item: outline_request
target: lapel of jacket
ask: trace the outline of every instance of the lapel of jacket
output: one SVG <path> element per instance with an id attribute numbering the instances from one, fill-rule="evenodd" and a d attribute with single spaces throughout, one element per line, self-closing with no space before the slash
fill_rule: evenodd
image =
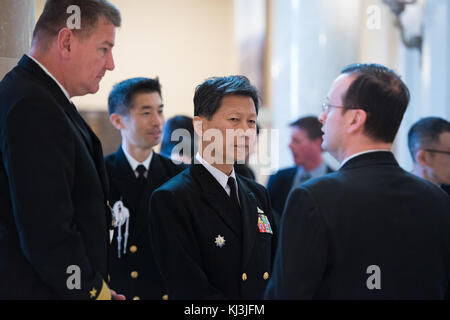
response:
<path id="1" fill-rule="evenodd" d="M 136 176 L 127 159 L 123 151 L 123 150 L 121 145 L 114 155 L 113 170 L 111 173 L 111 176 L 118 179 L 122 180 L 126 180 L 128 184 L 129 182 L 136 178 Z"/>
<path id="2" fill-rule="evenodd" d="M 247 265 L 252 253 L 255 242 L 257 231 L 258 215 L 257 206 L 257 202 L 254 193 L 250 191 L 245 183 L 241 178 L 237 176 L 238 185 L 239 191 L 239 197 L 241 208 L 242 218 L 243 240 L 243 256 L 242 263 L 243 269 Z"/>
<path id="3" fill-rule="evenodd" d="M 283 190 L 283 195 L 284 201 L 285 201 L 292 188 L 297 171 L 297 167 L 292 167 L 294 168 L 290 168 L 285 174 L 284 182 L 282 186 Z"/>
<path id="4" fill-rule="evenodd" d="M 102 185 L 105 197 L 108 197 L 109 193 L 109 183 L 107 175 L 106 170 L 101 142 L 90 128 L 88 125 L 88 127 L 92 138 L 93 144 L 93 157 Z"/>
<path id="5" fill-rule="evenodd" d="M 19 66 L 27 70 L 37 78 L 41 84 L 45 86 L 52 93 L 58 104 L 64 111 L 80 134 L 86 145 L 89 153 L 94 163 L 100 178 L 105 197 L 106 198 L 109 193 L 109 187 L 103 158 L 103 154 L 100 141 L 85 122 L 72 103 L 67 98 L 59 86 L 50 76 L 46 74 L 44 70 L 32 60 L 28 57 L 25 54 L 19 62 Z"/>
<path id="6" fill-rule="evenodd" d="M 240 240 L 241 238 L 242 230 L 241 221 L 235 218 L 231 212 L 232 208 L 230 199 L 226 192 L 223 188 L 211 174 L 207 170 L 202 164 L 191 165 L 191 172 L 194 178 L 198 183 L 202 191 L 202 198 L 234 233 Z"/>

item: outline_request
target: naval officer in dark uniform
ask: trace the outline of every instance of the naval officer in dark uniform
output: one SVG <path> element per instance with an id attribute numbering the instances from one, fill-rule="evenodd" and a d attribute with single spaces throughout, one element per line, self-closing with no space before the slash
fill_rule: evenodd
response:
<path id="1" fill-rule="evenodd" d="M 16 67 L 6 75 L 0 85 L 0 300 L 49 299 L 125 299 L 111 290 L 108 281 L 108 266 L 109 228 L 111 224 L 111 214 L 107 205 L 108 185 L 100 141 L 78 112 L 70 98 L 95 93 L 99 90 L 99 83 L 106 72 L 115 69 L 112 51 L 115 41 L 115 29 L 121 25 L 120 12 L 106 0 L 64 0 L 52 1 L 48 0 L 35 28 L 30 55 L 24 55 Z M 71 15 L 66 9 L 76 4 L 83 16 L 81 29 L 72 29 L 66 24 Z"/>
<path id="2" fill-rule="evenodd" d="M 126 212 L 128 216 L 123 219 L 122 223 L 116 223 L 110 254 L 111 283 L 129 299 L 164 299 L 168 296 L 155 261 L 150 241 L 149 224 L 148 218 L 149 214 L 148 205 L 150 196 L 155 189 L 184 169 L 184 167 L 176 165 L 170 160 L 154 152 L 153 148 L 160 143 L 164 119 L 160 84 L 158 79 L 138 78 L 132 78 L 124 81 L 116 85 L 110 94 L 108 103 L 111 123 L 121 132 L 122 144 L 117 152 L 106 157 L 105 161 L 111 189 L 110 200 L 115 215 Z"/>
<path id="3" fill-rule="evenodd" d="M 198 136 L 202 139 L 193 165 L 154 192 L 151 201 L 150 219 L 155 255 L 160 266 L 162 274 L 167 283 L 169 299 L 261 299 L 270 275 L 276 245 L 277 229 L 270 206 L 268 194 L 264 187 L 251 180 L 236 174 L 233 165 L 236 160 L 244 162 L 252 141 L 256 134 L 256 121 L 259 103 L 257 91 L 246 78 L 238 75 L 220 78 L 210 78 L 196 88 L 194 100 L 195 112 L 194 127 Z M 230 137 L 231 133 L 235 133 L 238 137 Z"/>

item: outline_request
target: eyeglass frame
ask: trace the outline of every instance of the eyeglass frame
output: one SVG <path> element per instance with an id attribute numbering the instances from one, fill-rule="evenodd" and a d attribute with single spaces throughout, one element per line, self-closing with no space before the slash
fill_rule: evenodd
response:
<path id="1" fill-rule="evenodd" d="M 425 151 L 433 153 L 438 153 L 443 154 L 450 155 L 450 151 L 446 151 L 431 149 L 422 149 Z"/>
<path id="2" fill-rule="evenodd" d="M 335 108 L 341 108 L 349 110 L 359 109 L 363 109 L 359 107 L 353 107 L 339 106 L 330 104 L 326 102 L 325 102 L 323 103 L 322 104 L 322 112 L 326 114 L 328 114 L 330 107 Z"/>

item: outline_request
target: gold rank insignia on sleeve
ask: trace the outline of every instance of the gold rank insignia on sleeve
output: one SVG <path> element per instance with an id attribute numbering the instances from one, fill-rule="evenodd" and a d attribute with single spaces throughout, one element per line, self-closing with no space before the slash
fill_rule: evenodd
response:
<path id="1" fill-rule="evenodd" d="M 95 287 L 90 291 L 90 297 L 91 299 L 95 299 L 97 294 L 97 291 Z"/>
<path id="2" fill-rule="evenodd" d="M 91 291 L 89 291 L 90 297 L 91 299 L 102 300 L 111 300 L 111 292 L 108 286 L 105 281 L 103 281 L 102 286 L 102 287 L 99 293 L 96 287 L 93 287 Z M 98 292 L 98 296 L 97 294 Z"/>

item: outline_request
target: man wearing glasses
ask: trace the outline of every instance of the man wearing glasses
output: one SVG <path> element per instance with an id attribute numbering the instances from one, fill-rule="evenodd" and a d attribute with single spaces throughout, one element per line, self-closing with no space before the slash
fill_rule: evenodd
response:
<path id="1" fill-rule="evenodd" d="M 450 194 L 450 123 L 442 118 L 432 117 L 428 117 L 420 120 L 412 126 L 408 134 L 408 145 L 414 164 L 413 173 L 420 177 L 439 185 Z"/>
<path id="2" fill-rule="evenodd" d="M 268 285 L 265 297 L 269 299 L 439 299 L 450 298 L 450 198 L 437 186 L 403 170 L 399 165 L 390 150 L 409 102 L 409 91 L 398 75 L 384 66 L 371 64 L 359 64 L 346 67 L 332 85 L 324 111 L 319 118 L 323 125 L 323 147 L 342 164 L 337 172 L 310 180 L 291 191 L 282 217 L 279 241 L 272 278 Z"/>

